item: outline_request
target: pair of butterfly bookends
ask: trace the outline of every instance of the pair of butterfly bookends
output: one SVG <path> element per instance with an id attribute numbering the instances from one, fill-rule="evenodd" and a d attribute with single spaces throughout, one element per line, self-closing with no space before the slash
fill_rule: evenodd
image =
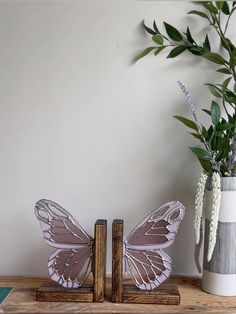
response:
<path id="1" fill-rule="evenodd" d="M 146 303 L 179 304 L 179 295 L 177 287 L 171 286 L 159 287 L 171 274 L 171 258 L 162 250 L 168 247 L 174 242 L 179 226 L 184 215 L 184 207 L 179 201 L 167 203 L 152 212 L 141 221 L 130 233 L 127 238 L 123 235 L 123 220 L 114 220 L 112 226 L 112 289 L 111 298 L 114 303 Z M 38 301 L 68 301 L 91 302 L 103 302 L 105 294 L 107 220 L 96 220 L 93 239 L 83 228 L 67 211 L 57 204 L 48 200 L 41 200 L 36 203 L 35 213 L 40 223 L 46 243 L 56 249 L 48 260 L 48 269 L 51 279 L 58 284 L 43 285 L 37 290 L 36 297 Z M 133 285 L 123 285 L 123 279 L 127 272 L 133 281 Z"/>

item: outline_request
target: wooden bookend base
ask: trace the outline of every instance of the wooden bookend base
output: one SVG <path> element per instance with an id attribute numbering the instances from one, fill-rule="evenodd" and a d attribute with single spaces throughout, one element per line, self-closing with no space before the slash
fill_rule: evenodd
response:
<path id="1" fill-rule="evenodd" d="M 93 302 L 93 285 L 84 285 L 83 287 L 75 289 L 67 289 L 57 284 L 51 283 L 53 284 L 42 285 L 36 292 L 36 301 L 47 302 Z"/>
<path id="2" fill-rule="evenodd" d="M 122 303 L 159 304 L 176 305 L 180 304 L 180 297 L 178 289 L 176 286 L 163 283 L 159 288 L 151 291 L 144 291 L 139 289 L 134 285 L 123 285 L 123 220 L 114 220 L 112 226 L 112 302 L 118 303 Z"/>
<path id="3" fill-rule="evenodd" d="M 94 268 L 93 272 L 94 276 L 93 284 L 85 284 L 81 287 L 76 289 L 68 289 L 61 286 L 55 283 L 43 285 L 36 291 L 36 301 L 53 302 L 103 302 L 105 295 L 105 285 L 106 263 L 106 250 L 107 228 L 107 220 L 97 220 L 95 224 L 94 239 Z"/>
<path id="4" fill-rule="evenodd" d="M 124 285 L 123 290 L 123 295 L 122 302 L 125 303 L 139 303 L 152 304 L 173 305 L 179 305 L 180 303 L 180 295 L 177 286 L 173 285 L 163 284 L 160 287 L 154 290 L 150 291 L 143 291 L 139 289 L 135 286 L 134 285 L 132 286 Z"/>

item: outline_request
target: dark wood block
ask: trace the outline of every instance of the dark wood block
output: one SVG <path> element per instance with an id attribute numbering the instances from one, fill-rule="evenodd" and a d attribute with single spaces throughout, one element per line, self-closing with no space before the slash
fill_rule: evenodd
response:
<path id="1" fill-rule="evenodd" d="M 94 296 L 93 301 L 96 302 L 102 302 L 104 301 L 105 293 L 106 271 L 106 250 L 107 228 L 107 221 L 105 220 L 97 220 L 95 226 L 95 236 L 94 257 Z"/>
<path id="2" fill-rule="evenodd" d="M 112 226 L 112 302 L 118 303 L 122 303 L 123 283 L 123 220 L 114 220 Z"/>
<path id="3" fill-rule="evenodd" d="M 180 303 L 180 295 L 177 286 L 168 284 L 162 284 L 161 286 L 154 290 L 150 291 L 143 291 L 139 289 L 135 286 L 128 285 L 124 285 L 123 290 L 123 303 L 141 303 L 152 304 L 173 305 L 179 305 Z"/>
<path id="4" fill-rule="evenodd" d="M 39 288 L 36 291 L 36 299 L 37 301 L 46 302 L 93 302 L 93 285 L 90 284 L 84 285 L 80 288 L 76 289 L 67 289 L 59 285 L 55 284 L 51 283 L 53 284 L 47 284 L 43 285 Z"/>

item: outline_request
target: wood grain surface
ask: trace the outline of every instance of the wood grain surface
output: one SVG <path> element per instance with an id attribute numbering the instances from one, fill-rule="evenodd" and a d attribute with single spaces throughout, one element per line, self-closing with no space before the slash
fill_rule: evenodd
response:
<path id="1" fill-rule="evenodd" d="M 93 290 L 93 286 L 92 284 L 88 285 L 85 284 L 84 286 L 78 289 L 67 289 L 54 283 L 51 284 L 45 284 L 40 287 L 36 292 L 36 299 L 37 301 L 46 302 L 93 302 L 94 293 Z"/>
<path id="2" fill-rule="evenodd" d="M 106 251 L 107 229 L 107 221 L 105 220 L 97 220 L 95 226 L 95 236 L 94 257 L 94 294 L 93 301 L 96 302 L 103 302 L 104 300 L 105 295 L 106 267 Z"/>
<path id="3" fill-rule="evenodd" d="M 112 302 L 118 303 L 122 302 L 123 286 L 123 220 L 119 220 L 117 219 L 113 221 L 112 228 Z"/>
<path id="4" fill-rule="evenodd" d="M 144 291 L 137 288 L 136 286 L 132 285 L 124 285 L 123 288 L 123 302 L 126 303 L 136 303 L 141 304 L 139 303 L 152 304 L 157 304 L 176 305 L 180 304 L 180 297 L 178 289 L 176 285 L 164 284 L 163 284 L 157 289 L 155 289 L 151 291 Z"/>
<path id="5" fill-rule="evenodd" d="M 14 287 L 13 291 L 0 308 L 0 313 L 87 313 L 137 313 L 157 313 L 161 314 L 172 313 L 184 314 L 197 313 L 207 314 L 220 313 L 227 313 L 236 314 L 236 297 L 221 297 L 208 294 L 202 291 L 201 286 L 201 279 L 188 277 L 174 276 L 167 280 L 167 283 L 177 285 L 180 293 L 181 299 L 180 305 L 164 305 L 142 304 L 129 304 L 125 303 L 117 304 L 110 302 L 111 296 L 111 280 L 107 279 L 107 293 L 104 303 L 87 303 L 49 302 L 37 302 L 35 298 L 36 289 L 42 285 L 50 282 L 49 278 L 33 278 L 11 277 L 0 277 L 0 286 L 9 287 Z M 125 284 L 129 284 L 129 280 L 125 279 Z"/>

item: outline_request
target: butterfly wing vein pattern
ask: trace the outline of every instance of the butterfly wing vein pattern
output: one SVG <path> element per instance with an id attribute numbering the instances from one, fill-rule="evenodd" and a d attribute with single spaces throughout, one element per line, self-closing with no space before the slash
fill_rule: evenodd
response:
<path id="1" fill-rule="evenodd" d="M 84 283 L 91 272 L 92 256 L 92 247 L 77 249 L 66 250 L 62 250 L 58 249 L 49 257 L 48 264 L 48 270 L 50 275 L 53 280 L 57 282 L 61 285 L 66 288 L 78 288 Z"/>
<path id="2" fill-rule="evenodd" d="M 184 207 L 180 202 L 176 201 L 177 202 L 170 202 L 155 210 L 141 221 L 131 232 L 124 242 L 124 254 L 126 269 L 132 279 L 137 287 L 143 290 L 151 290 L 157 287 L 169 277 L 171 272 L 171 259 L 162 249 L 170 246 L 174 241 L 180 224 L 184 215 Z"/>
<path id="3" fill-rule="evenodd" d="M 78 288 L 85 282 L 92 270 L 93 250 L 93 239 L 71 215 L 67 211 L 57 204 L 49 200 L 39 200 L 35 206 L 35 213 L 40 223 L 46 244 L 56 248 L 55 252 L 49 256 L 48 265 L 48 270 L 52 280 L 67 288 Z"/>

